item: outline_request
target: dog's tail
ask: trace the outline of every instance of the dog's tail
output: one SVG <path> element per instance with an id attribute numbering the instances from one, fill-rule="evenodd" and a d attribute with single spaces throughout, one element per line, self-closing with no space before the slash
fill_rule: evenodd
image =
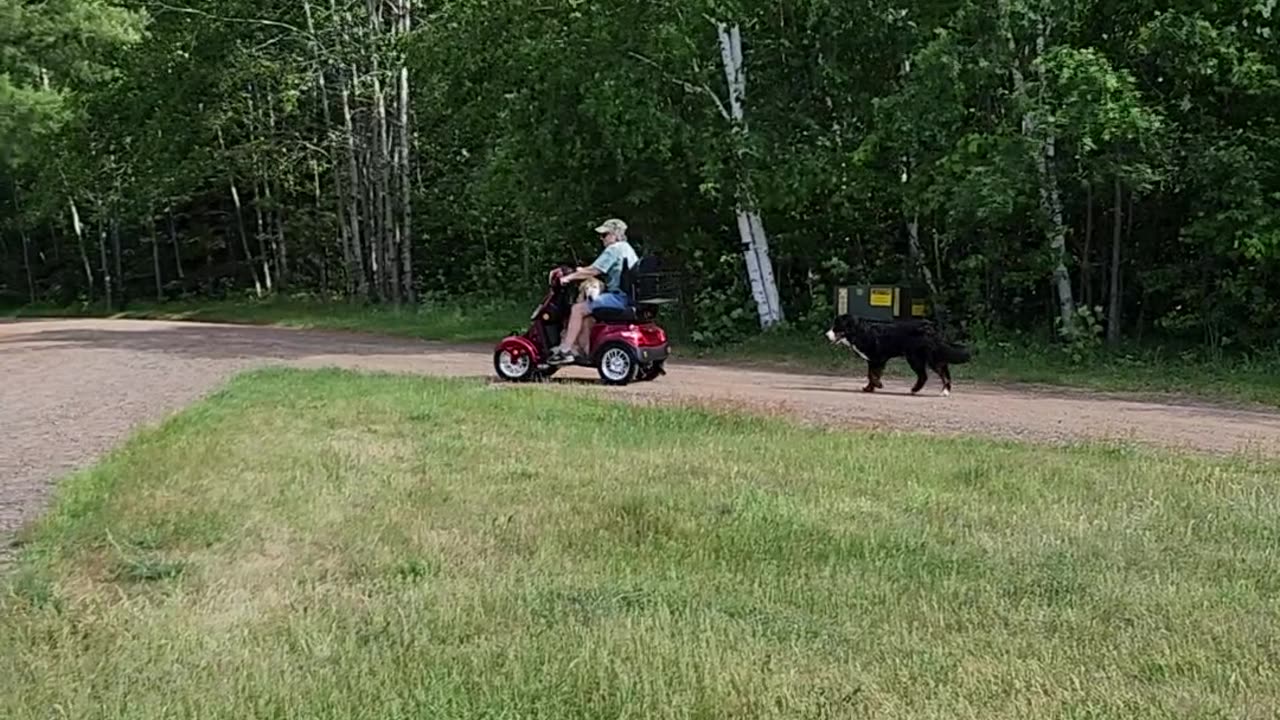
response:
<path id="1" fill-rule="evenodd" d="M 944 344 L 942 348 L 942 354 L 945 361 L 949 364 L 963 364 L 969 362 L 972 358 L 972 354 L 964 345 L 956 344 Z"/>

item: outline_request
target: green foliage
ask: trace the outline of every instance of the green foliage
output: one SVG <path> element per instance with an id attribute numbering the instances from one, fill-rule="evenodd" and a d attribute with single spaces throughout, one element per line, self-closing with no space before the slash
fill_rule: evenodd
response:
<path id="1" fill-rule="evenodd" d="M 27 294 L 20 232 L 28 233 L 35 295 L 54 301 L 103 294 L 95 234 L 104 222 L 119 226 L 125 297 L 242 292 L 273 254 L 271 233 L 256 224 L 259 210 L 285 229 L 294 287 L 327 294 L 355 292 L 339 220 L 349 227 L 347 156 L 339 93 L 353 71 L 360 78 L 351 100 L 360 158 L 372 158 L 373 77 L 388 91 L 402 57 L 411 77 L 413 252 L 419 295 L 485 294 L 516 304 L 536 293 L 550 263 L 590 260 L 598 248 L 589 231 L 602 217 L 620 215 L 633 225 L 637 245 L 686 273 L 688 325 L 707 345 L 738 340 L 754 330 L 733 212 L 737 189 L 748 183 L 770 233 L 776 276 L 790 319 L 820 326 L 833 282 L 918 282 L 926 266 L 950 311 L 973 326 L 1053 336 L 1055 313 L 1049 274 L 1059 260 L 1047 242 L 1038 147 L 1051 136 L 1067 234 L 1066 263 L 1082 306 L 1107 306 L 1114 218 L 1122 217 L 1118 328 L 1131 337 L 1192 340 L 1237 348 L 1270 348 L 1280 336 L 1280 78 L 1274 2 L 1259 0 L 1238 8 L 1009 1 L 997 6 L 961 0 L 945 3 L 644 3 L 454 2 L 417 6 L 412 35 L 390 38 L 371 29 L 367 7 L 312 3 L 310 23 L 300 1 L 201 0 L 176 9 L 155 9 L 145 39 L 138 34 L 142 16 L 96 0 L 34 5 L 0 1 L 0 37 L 17 49 L 0 58 L 0 132 L 30 160 L 3 181 L 0 213 L 22 216 L 0 224 L 0 292 Z M 748 72 L 746 137 L 734 137 L 722 113 L 727 93 L 710 16 L 741 24 Z M 251 245 L 247 258 L 238 235 L 228 186 L 238 180 Z M 89 233 L 82 247 L 68 220 L 74 199 Z M 359 199 L 359 223 L 381 216 L 373 196 Z M 911 256 L 907 220 L 918 222 L 920 256 Z M 54 69 L 50 92 L 36 83 L 40 66 Z M 14 184 L 24 202 L 6 202 Z M 1119 181 L 1122 208 L 1109 190 Z M 153 226 L 163 241 L 153 254 Z"/>
<path id="2" fill-rule="evenodd" d="M 22 0 L 0 0 L 0 163 L 26 157 L 32 141 L 53 131 L 77 109 L 71 101 L 73 91 L 105 82 L 113 77 L 116 69 L 112 63 L 117 50 L 140 42 L 146 17 L 141 11 L 125 8 L 110 0 L 59 0 L 52 2 L 33 3 Z"/>
<path id="3" fill-rule="evenodd" d="M 1062 318 L 1055 318 L 1055 326 L 1060 337 L 1064 338 L 1063 351 L 1073 364 L 1079 365 L 1096 359 L 1097 352 L 1102 346 L 1104 328 L 1103 321 L 1103 309 L 1099 306 L 1094 307 L 1078 306 L 1073 317 L 1073 327 L 1069 328 L 1063 327 Z"/>

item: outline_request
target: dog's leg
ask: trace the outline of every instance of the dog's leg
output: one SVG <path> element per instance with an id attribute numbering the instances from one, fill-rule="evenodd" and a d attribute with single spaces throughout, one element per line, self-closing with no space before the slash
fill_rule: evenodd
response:
<path id="1" fill-rule="evenodd" d="M 941 397 L 949 397 L 951 393 L 951 377 L 948 364 L 944 361 L 936 361 L 933 365 L 934 372 L 940 377 L 943 384 L 943 389 L 941 393 Z"/>
<path id="2" fill-rule="evenodd" d="M 885 366 L 885 363 L 874 363 L 868 362 L 868 383 L 864 388 L 864 392 L 868 393 L 872 393 L 879 388 L 884 388 L 880 378 Z"/>
<path id="3" fill-rule="evenodd" d="M 918 355 L 912 355 L 908 357 L 908 361 L 912 369 L 917 375 L 917 380 L 911 391 L 914 394 L 918 394 L 928 382 L 927 365 L 925 358 Z"/>

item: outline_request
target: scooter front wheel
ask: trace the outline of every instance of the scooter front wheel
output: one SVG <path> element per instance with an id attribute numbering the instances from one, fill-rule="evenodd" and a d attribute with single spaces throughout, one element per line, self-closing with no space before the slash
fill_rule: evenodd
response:
<path id="1" fill-rule="evenodd" d="M 498 349 L 494 355 L 494 367 L 497 374 L 501 379 L 510 382 L 525 382 L 534 378 L 536 369 L 532 358 L 529 354 L 522 352 L 514 352 L 509 349 Z"/>

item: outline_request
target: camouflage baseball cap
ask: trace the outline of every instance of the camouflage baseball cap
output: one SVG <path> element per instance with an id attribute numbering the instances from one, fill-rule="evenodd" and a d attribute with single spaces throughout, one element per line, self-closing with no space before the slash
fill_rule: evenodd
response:
<path id="1" fill-rule="evenodd" d="M 622 236 L 624 236 L 628 228 L 627 224 L 622 219 L 613 218 L 606 221 L 596 228 L 595 232 L 599 234 L 612 233 Z"/>

